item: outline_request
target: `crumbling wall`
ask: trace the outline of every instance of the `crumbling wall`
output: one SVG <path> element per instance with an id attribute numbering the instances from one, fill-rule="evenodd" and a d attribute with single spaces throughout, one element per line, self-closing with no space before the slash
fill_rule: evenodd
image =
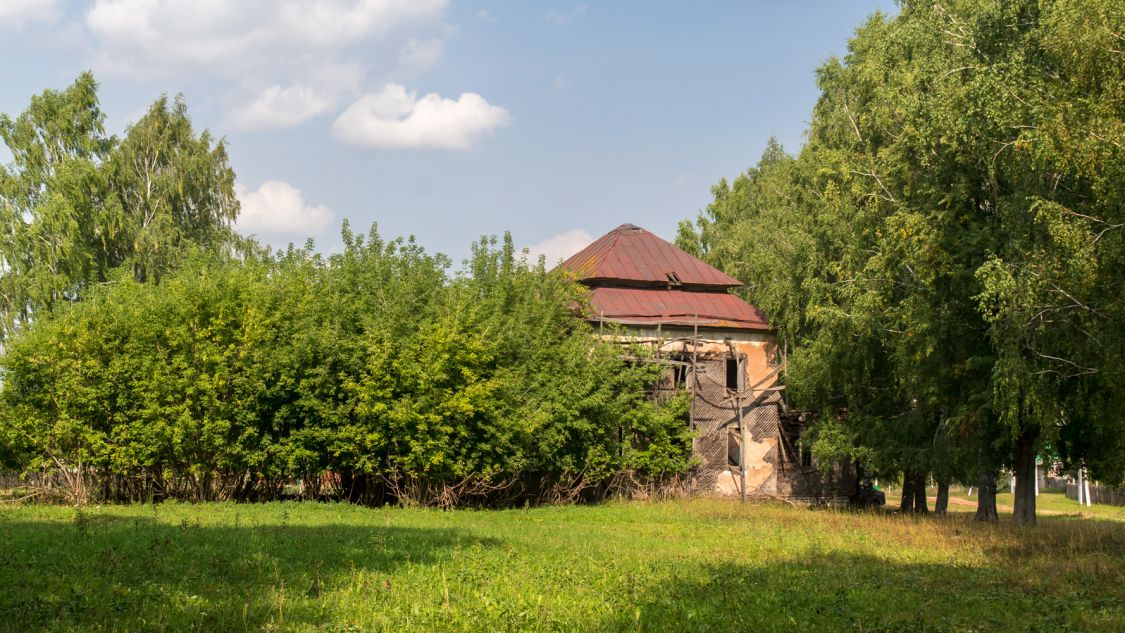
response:
<path id="1" fill-rule="evenodd" d="M 747 464 L 747 496 L 775 496 L 818 503 L 844 501 L 855 489 L 854 475 L 848 466 L 839 466 L 825 474 L 800 449 L 797 440 L 803 428 L 798 416 L 785 415 L 780 392 L 764 390 L 776 386 L 776 345 L 770 333 L 743 332 L 701 333 L 693 356 L 691 343 L 693 332 L 670 329 L 637 331 L 634 336 L 614 338 L 623 341 L 651 343 L 658 346 L 669 367 L 654 387 L 656 398 L 666 397 L 681 389 L 691 390 L 694 370 L 695 392 L 690 418 L 695 432 L 693 452 L 699 463 L 691 475 L 690 488 L 693 493 L 732 496 L 741 495 L 740 453 Z M 727 373 L 732 348 L 738 359 L 737 385 L 731 385 Z M 741 446 L 739 427 L 739 404 L 748 435 L 745 447 Z"/>
<path id="2" fill-rule="evenodd" d="M 798 417 L 785 415 L 780 393 L 745 390 L 738 400 L 725 384 L 727 355 L 714 354 L 700 357 L 695 364 L 699 377 L 698 391 L 692 409 L 696 430 L 696 455 L 700 461 L 692 479 L 692 489 L 700 494 L 741 495 L 740 452 L 746 462 L 746 496 L 774 496 L 811 502 L 845 502 L 855 489 L 854 472 L 846 465 L 838 465 L 824 473 L 796 441 L 804 429 Z M 742 447 L 738 424 L 738 402 L 742 405 L 742 418 L 747 427 L 747 444 Z"/>
<path id="3" fill-rule="evenodd" d="M 780 441 L 776 494 L 783 497 L 817 503 L 845 503 L 856 491 L 855 473 L 850 464 L 836 464 L 826 471 L 799 446 L 798 439 L 806 428 L 798 414 L 780 415 L 778 437 Z"/>
<path id="4" fill-rule="evenodd" d="M 728 353 L 727 339 L 733 345 L 737 353 L 745 356 L 745 369 L 748 385 L 754 385 L 767 378 L 780 361 L 776 337 L 772 332 L 737 330 L 716 330 L 699 328 L 697 353 L 701 355 L 724 355 Z M 692 340 L 696 333 L 692 328 L 673 326 L 658 328 L 629 326 L 627 336 L 613 336 L 614 340 L 658 344 L 662 353 L 690 352 Z"/>
<path id="5" fill-rule="evenodd" d="M 700 462 L 693 476 L 692 487 L 699 493 L 741 495 L 740 454 L 747 464 L 747 495 L 776 494 L 778 444 L 779 396 L 775 393 L 762 393 L 755 399 L 747 390 L 745 372 L 740 378 L 741 395 L 736 398 L 735 389 L 728 388 L 727 371 L 728 353 L 697 355 L 695 366 L 698 380 L 692 412 L 696 432 L 695 453 Z M 743 447 L 739 430 L 739 406 L 742 406 L 742 419 L 748 430 L 747 444 Z M 747 362 L 744 357 L 739 359 L 742 366 Z"/>

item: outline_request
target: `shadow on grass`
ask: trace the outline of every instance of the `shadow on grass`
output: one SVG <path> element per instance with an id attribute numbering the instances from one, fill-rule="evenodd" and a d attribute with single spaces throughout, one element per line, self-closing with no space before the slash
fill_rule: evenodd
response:
<path id="1" fill-rule="evenodd" d="M 258 630 L 265 623 L 315 627 L 332 621 L 332 612 L 320 595 L 344 587 L 376 596 L 393 591 L 387 576 L 405 565 L 437 563 L 447 559 L 459 547 L 496 547 L 496 541 L 471 537 L 457 530 L 345 525 L 299 526 L 202 526 L 197 522 L 170 524 L 146 517 L 78 516 L 73 522 L 12 520 L 0 522 L 0 631 L 117 629 L 121 630 Z"/>
<path id="2" fill-rule="evenodd" d="M 1008 564 L 966 565 L 889 561 L 875 556 L 827 553 L 801 558 L 681 568 L 655 586 L 629 588 L 631 598 L 616 606 L 614 617 L 594 628 L 609 631 L 894 631 L 1117 631 L 1125 617 L 1120 571 L 1104 569 L 1085 578 L 1081 573 L 1065 579 L 1037 577 L 1017 560 Z"/>

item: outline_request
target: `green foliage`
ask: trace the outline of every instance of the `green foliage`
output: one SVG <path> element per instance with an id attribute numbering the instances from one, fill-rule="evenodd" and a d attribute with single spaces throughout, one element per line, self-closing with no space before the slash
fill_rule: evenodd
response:
<path id="1" fill-rule="evenodd" d="M 562 275 L 516 261 L 509 238 L 478 243 L 465 274 L 448 277 L 446 258 L 428 255 L 412 241 L 383 242 L 374 230 L 365 238 L 346 231 L 344 252 L 325 258 L 304 250 L 236 259 L 198 256 L 157 284 L 139 281 L 126 271 L 79 302 L 38 320 L 22 335 L 11 340 L 3 358 L 5 431 L 22 471 L 47 470 L 84 477 L 93 494 L 114 498 L 181 497 L 195 499 L 277 497 L 285 483 L 299 477 L 310 496 L 335 491 L 357 500 L 376 501 L 386 498 L 437 504 L 576 494 L 628 472 L 649 480 L 682 472 L 690 465 L 683 401 L 661 406 L 647 400 L 645 387 L 655 379 L 652 367 L 629 368 L 613 345 L 600 342 L 572 310 L 585 291 Z"/>
<path id="2" fill-rule="evenodd" d="M 208 133 L 194 134 L 183 99 L 158 99 L 138 122 L 129 128 L 123 140 L 105 134 L 93 76 L 85 72 L 65 91 L 49 90 L 32 98 L 29 108 L 14 119 L 0 114 L 0 137 L 14 158 L 10 165 L 0 167 L 0 337 L 10 336 L 17 328 L 62 303 L 77 301 L 89 286 L 108 282 L 118 267 L 128 266 L 138 280 L 156 279 L 174 269 L 193 248 L 219 252 L 237 244 L 231 225 L 239 210 L 233 190 L 234 178 L 223 141 L 214 142 Z"/>
<path id="3" fill-rule="evenodd" d="M 824 438 L 809 438 L 826 455 L 852 454 L 877 472 L 920 471 L 961 479 L 1020 460 L 1015 447 L 1032 445 L 1044 457 L 1058 456 L 1069 466 L 1085 464 L 1108 482 L 1125 475 L 1125 423 L 1119 414 L 1125 395 L 1125 214 L 1120 184 L 1125 181 L 1125 70 L 1119 52 L 1125 17 L 1110 1 L 992 3 L 960 0 L 952 2 L 904 2 L 897 17 L 874 15 L 857 32 L 844 59 L 831 59 L 817 72 L 821 96 L 814 111 L 806 146 L 793 158 L 771 142 L 759 164 L 729 184 L 722 181 L 695 226 L 681 225 L 680 243 L 745 281 L 747 297 L 767 311 L 789 351 L 787 374 L 795 404 L 843 422 L 823 425 Z"/>

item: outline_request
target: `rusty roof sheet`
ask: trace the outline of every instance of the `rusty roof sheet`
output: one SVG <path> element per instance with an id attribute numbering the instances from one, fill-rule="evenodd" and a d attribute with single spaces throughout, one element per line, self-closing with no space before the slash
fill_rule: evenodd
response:
<path id="1" fill-rule="evenodd" d="M 562 268 L 576 272 L 579 279 L 591 285 L 601 285 L 595 282 L 617 281 L 666 285 L 676 280 L 669 276 L 674 274 L 682 286 L 699 286 L 725 288 L 741 286 L 739 281 L 653 234 L 632 224 L 624 224 L 611 231 L 562 263 Z"/>
<path id="2" fill-rule="evenodd" d="M 592 312 L 591 318 L 628 324 L 655 324 L 691 326 L 696 323 L 700 326 L 765 331 L 770 329 L 769 323 L 758 309 L 735 295 L 724 292 L 697 292 L 680 290 L 636 288 L 597 287 L 592 290 L 590 297 Z"/>

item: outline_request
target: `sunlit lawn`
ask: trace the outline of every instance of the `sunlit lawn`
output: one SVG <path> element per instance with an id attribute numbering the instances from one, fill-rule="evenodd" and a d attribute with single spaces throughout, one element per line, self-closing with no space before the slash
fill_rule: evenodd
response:
<path id="1" fill-rule="evenodd" d="M 1125 622 L 1125 523 L 1046 516 L 1037 529 L 975 524 L 962 513 L 946 519 L 910 519 L 886 513 L 848 513 L 712 500 L 490 511 L 440 511 L 366 508 L 340 504 L 172 504 L 76 509 L 33 505 L 0 507 L 0 630 L 295 631 L 527 631 L 644 630 L 674 631 L 1121 631 Z"/>
<path id="2" fill-rule="evenodd" d="M 1090 506 L 1080 506 L 1076 500 L 1070 499 L 1060 492 L 1049 492 L 1043 491 L 1036 499 L 1036 511 L 1049 515 L 1068 515 L 1074 517 L 1082 517 L 1115 520 L 1125 522 L 1125 507 L 1097 504 Z M 950 510 L 956 512 L 973 512 L 978 499 L 975 492 L 970 497 L 966 488 L 952 487 L 950 493 L 951 501 Z M 1001 517 L 1011 515 L 1014 502 L 1013 495 L 1009 492 L 997 493 L 997 503 Z M 900 489 L 887 489 L 886 493 L 888 506 L 897 507 L 900 499 Z M 926 492 L 931 498 L 930 508 L 933 508 L 933 498 L 936 494 L 936 487 L 929 487 Z M 955 503 L 958 499 L 963 503 Z"/>

